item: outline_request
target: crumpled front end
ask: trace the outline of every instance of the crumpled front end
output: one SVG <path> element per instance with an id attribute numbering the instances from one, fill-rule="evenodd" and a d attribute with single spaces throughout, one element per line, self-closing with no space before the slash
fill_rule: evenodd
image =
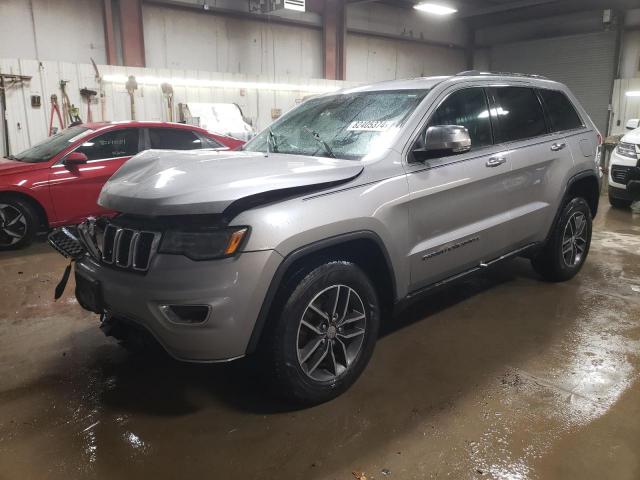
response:
<path id="1" fill-rule="evenodd" d="M 293 155 L 272 154 L 268 156 L 255 152 L 167 151 L 148 150 L 132 158 L 119 169 L 103 187 L 98 202 L 103 208 L 129 214 L 158 217 L 167 216 L 223 214 L 230 212 L 238 213 L 234 205 L 254 206 L 256 202 L 249 199 L 269 202 L 326 188 L 351 181 L 358 177 L 364 168 L 361 162 L 354 161 Z"/>
<path id="2" fill-rule="evenodd" d="M 272 250 L 244 253 L 228 258 L 195 262 L 185 256 L 160 253 L 157 248 L 164 232 L 150 228 L 157 224 L 115 218 L 111 220 L 88 221 L 78 227 L 79 234 L 75 237 L 84 250 L 77 258 L 75 266 L 76 294 L 79 304 L 86 309 L 101 314 L 104 321 L 123 320 L 121 328 L 131 325 L 149 332 L 168 353 L 179 360 L 195 362 L 210 362 L 225 361 L 243 356 L 246 352 L 253 329 L 271 280 L 282 259 L 278 253 Z M 116 335 L 120 333 L 108 328 L 103 328 L 107 334 Z"/>

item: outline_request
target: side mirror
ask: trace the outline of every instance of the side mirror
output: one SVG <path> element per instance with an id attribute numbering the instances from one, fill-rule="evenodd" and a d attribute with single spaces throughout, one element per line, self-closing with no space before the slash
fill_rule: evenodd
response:
<path id="1" fill-rule="evenodd" d="M 75 151 L 68 154 L 65 158 L 63 162 L 64 165 L 71 166 L 88 163 L 88 157 L 82 152 Z"/>
<path id="2" fill-rule="evenodd" d="M 468 152 L 471 148 L 471 140 L 467 128 L 455 125 L 441 125 L 429 127 L 426 131 L 419 147 L 413 150 L 414 158 L 418 161 L 423 161 L 432 158 L 453 155 Z"/>
<path id="3" fill-rule="evenodd" d="M 626 129 L 631 130 L 638 129 L 636 128 L 640 127 L 640 119 L 636 118 L 634 119 L 629 119 L 626 124 Z"/>

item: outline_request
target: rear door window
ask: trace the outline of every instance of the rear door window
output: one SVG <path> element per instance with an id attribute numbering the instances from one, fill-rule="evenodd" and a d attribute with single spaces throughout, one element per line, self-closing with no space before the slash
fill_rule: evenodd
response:
<path id="1" fill-rule="evenodd" d="M 439 125 L 457 125 L 466 127 L 469 133 L 471 139 L 472 149 L 478 148 L 492 144 L 492 138 L 491 121 L 486 96 L 483 89 L 479 88 L 467 88 L 453 93 L 439 106 L 429 121 L 427 128 Z"/>
<path id="2" fill-rule="evenodd" d="M 216 140 L 210 137 L 201 136 L 202 140 L 203 149 L 204 148 L 211 148 L 216 149 L 221 148 L 225 148 L 225 146 Z"/>
<path id="3" fill-rule="evenodd" d="M 203 146 L 201 138 L 193 132 L 189 130 L 162 128 L 149 128 L 149 136 L 150 144 L 152 149 L 185 150 L 201 149 Z"/>
<path id="4" fill-rule="evenodd" d="M 551 90 L 539 90 L 540 95 L 543 100 L 546 110 L 547 115 L 550 121 L 552 132 L 556 132 L 580 128 L 584 125 L 571 102 L 563 92 Z"/>
<path id="5" fill-rule="evenodd" d="M 84 153 L 88 158 L 88 160 L 95 160 L 126 157 L 133 156 L 139 152 L 139 129 L 135 128 L 129 128 L 114 130 L 97 136 L 88 140 L 75 150 Z"/>
<path id="6" fill-rule="evenodd" d="M 498 87 L 493 89 L 494 97 L 496 102 L 495 115 L 498 119 L 499 127 L 496 137 L 497 143 L 501 143 L 526 139 L 546 134 L 547 129 L 541 104 L 534 90 L 526 87 Z"/>

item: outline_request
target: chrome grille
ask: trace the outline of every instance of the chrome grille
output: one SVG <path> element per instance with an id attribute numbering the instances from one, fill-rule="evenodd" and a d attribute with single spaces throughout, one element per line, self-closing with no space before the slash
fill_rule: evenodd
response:
<path id="1" fill-rule="evenodd" d="M 628 180 L 628 176 L 630 172 L 632 167 L 619 166 L 615 165 L 616 166 L 612 166 L 611 172 L 611 176 L 613 180 L 617 183 L 624 184 L 626 185 Z"/>
<path id="2" fill-rule="evenodd" d="M 97 237 L 98 247 L 102 254 L 102 261 L 107 264 L 113 265 L 120 268 L 132 269 L 138 271 L 146 271 L 149 267 L 150 262 L 160 238 L 160 234 L 156 232 L 144 231 L 121 227 L 109 223 Z"/>

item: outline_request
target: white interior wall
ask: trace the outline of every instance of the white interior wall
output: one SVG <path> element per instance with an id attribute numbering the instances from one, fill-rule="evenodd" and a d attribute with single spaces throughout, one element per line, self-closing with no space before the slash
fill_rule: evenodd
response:
<path id="1" fill-rule="evenodd" d="M 164 0 L 169 4 L 194 8 L 201 11 L 204 10 L 204 5 L 207 4 L 207 11 L 212 12 L 218 10 L 233 13 L 249 13 L 259 15 L 261 14 L 260 0 Z M 320 26 L 322 25 L 322 18 L 319 14 L 309 11 L 302 12 L 291 10 L 280 9 L 272 13 L 273 16 L 287 19 L 306 24 Z M 157 2 L 163 0 L 155 0 Z"/>
<path id="2" fill-rule="evenodd" d="M 620 76 L 622 78 L 635 78 L 640 77 L 640 30 L 626 31 L 623 38 L 623 44 L 621 53 Z"/>
<path id="3" fill-rule="evenodd" d="M 411 9 L 394 7 L 382 4 L 364 2 L 349 6 L 347 10 L 347 26 L 346 71 L 346 80 L 360 82 L 374 82 L 384 80 L 456 73 L 466 68 L 465 52 L 460 49 L 428 45 L 426 41 L 461 46 L 467 43 L 467 30 L 463 22 L 453 19 L 424 14 Z"/>
<path id="4" fill-rule="evenodd" d="M 482 71 L 491 71 L 491 48 L 479 48 L 474 51 L 473 66 L 474 69 Z"/>
<path id="5" fill-rule="evenodd" d="M 612 115 L 611 134 L 614 135 L 626 133 L 625 125 L 628 120 L 634 118 L 640 118 L 640 97 L 630 97 L 626 96 L 626 91 L 640 91 L 640 76 L 635 78 L 628 78 L 615 80 L 612 99 Z"/>
<path id="6" fill-rule="evenodd" d="M 101 0 L 84 0 L 80 1 L 60 0 L 0 0 L 0 58 L 22 58 L 89 63 L 92 57 L 97 63 L 106 63 L 106 58 Z"/>
<path id="7" fill-rule="evenodd" d="M 152 5 L 144 5 L 143 10 L 146 61 L 149 68 L 169 68 L 194 69 L 254 75 L 267 75 L 276 80 L 291 76 L 296 77 L 319 78 L 323 77 L 322 32 L 317 29 L 254 21 L 179 9 L 168 8 Z"/>
<path id="8" fill-rule="evenodd" d="M 348 34 L 347 39 L 346 75 L 347 81 L 362 82 L 374 82 L 392 79 L 411 78 L 423 76 L 452 74 L 465 70 L 465 56 L 462 50 L 439 47 L 434 47 L 414 42 L 387 39 L 357 34 Z"/>
<path id="9" fill-rule="evenodd" d="M 22 86 L 16 86 L 7 90 L 7 118 L 11 153 L 18 152 L 47 137 L 51 111 L 50 96 L 55 93 L 60 101 L 59 79 L 70 80 L 67 89 L 71 102 L 79 107 L 82 120 L 87 119 L 87 104 L 80 98 L 79 89 L 85 87 L 99 91 L 92 65 L 18 59 L 0 59 L 0 69 L 5 72 L 30 76 L 32 80 Z M 285 112 L 293 107 L 310 93 L 299 91 L 273 91 L 241 90 L 237 88 L 207 88 L 174 86 L 174 104 L 196 102 L 237 103 L 258 131 L 272 122 L 271 109 L 276 108 Z M 122 75 L 151 76 L 169 78 L 219 80 L 268 83 L 273 80 L 267 75 L 254 75 L 219 73 L 195 70 L 134 68 L 100 65 L 99 70 L 101 75 L 113 74 Z M 93 121 L 110 120 L 130 120 L 129 96 L 123 84 L 104 83 L 104 117 L 100 102 L 92 105 Z M 159 87 L 146 85 L 140 87 L 135 93 L 137 120 L 168 121 L 165 101 Z M 289 82 L 296 85 L 340 88 L 354 85 L 351 83 L 319 79 L 297 78 L 290 77 Z M 31 107 L 30 95 L 41 95 L 43 105 L 38 108 Z M 1 144 L 0 153 L 5 153 Z M 59 126 L 56 118 L 54 126 Z"/>
<path id="10" fill-rule="evenodd" d="M 145 4 L 143 12 L 147 66 L 154 68 L 195 68 L 224 72 L 268 75 L 275 79 L 291 76 L 319 78 L 323 75 L 322 31 L 316 28 L 272 24 L 195 11 Z M 347 35 L 346 76 L 348 81 L 362 82 L 440 74 L 454 73 L 465 69 L 464 52 L 459 49 L 429 46 L 419 41 L 434 41 L 459 45 L 466 43 L 466 30 L 460 22 L 415 14 L 412 10 L 373 4 L 349 6 L 347 10 L 347 29 L 356 32 Z M 405 38 L 409 41 L 367 35 L 367 32 Z"/>
<path id="11" fill-rule="evenodd" d="M 624 79 L 627 78 L 640 78 L 640 8 L 627 11 L 625 17 L 625 26 L 627 29 L 624 34 L 622 45 L 620 71 L 620 77 Z"/>
<path id="12" fill-rule="evenodd" d="M 407 8 L 398 8 L 383 4 L 367 2 L 361 3 L 348 6 L 347 11 L 347 29 L 361 33 L 370 32 L 385 35 L 405 37 L 409 39 L 429 41 L 460 46 L 467 45 L 467 29 L 463 22 L 451 18 L 434 16 Z"/>
<path id="13" fill-rule="evenodd" d="M 575 35 L 602 30 L 602 11 L 598 10 L 589 11 L 530 20 L 490 26 L 476 31 L 475 43 L 479 46 L 486 46 L 550 37 Z"/>

